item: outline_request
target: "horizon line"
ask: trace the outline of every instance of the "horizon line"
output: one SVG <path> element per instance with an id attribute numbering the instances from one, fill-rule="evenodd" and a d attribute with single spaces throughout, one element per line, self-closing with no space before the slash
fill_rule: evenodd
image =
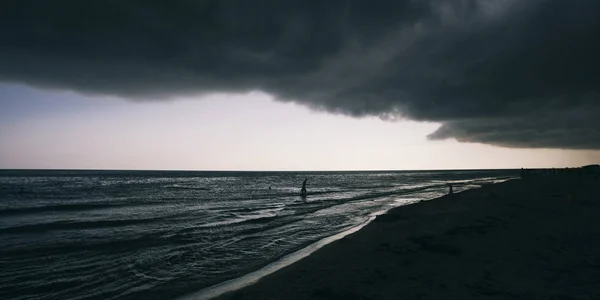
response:
<path id="1" fill-rule="evenodd" d="M 0 171 L 113 171 L 136 172 L 249 172 L 247 173 L 254 172 L 402 172 L 437 171 L 487 171 L 496 170 L 500 171 L 505 170 L 518 170 L 522 168 L 480 168 L 480 169 L 475 168 L 453 169 L 374 169 L 352 170 L 212 170 L 190 169 L 107 169 L 101 168 L 97 169 L 93 168 L 72 168 L 66 169 L 44 168 L 0 168 Z M 523 168 L 524 169 L 556 169 L 579 168 L 580 167 L 539 167 Z"/>

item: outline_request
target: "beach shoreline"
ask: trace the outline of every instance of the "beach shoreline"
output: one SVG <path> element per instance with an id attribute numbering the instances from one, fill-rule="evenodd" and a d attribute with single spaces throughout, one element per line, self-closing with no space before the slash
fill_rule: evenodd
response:
<path id="1" fill-rule="evenodd" d="M 231 279 L 189 294 L 175 298 L 178 300 L 205 300 L 214 299 L 222 295 L 233 292 L 253 284 L 265 277 L 281 269 L 298 262 L 327 245 L 357 232 L 374 221 L 378 217 L 385 214 L 394 209 L 405 206 L 415 204 L 419 202 L 437 199 L 438 198 L 423 200 L 392 207 L 387 210 L 374 213 L 364 222 L 348 229 L 326 237 L 316 241 L 308 245 L 281 257 L 256 270 L 239 277 Z"/>
<path id="2" fill-rule="evenodd" d="M 455 299 L 490 297 L 503 298 L 533 298 L 572 297 L 567 299 L 577 299 L 600 295 L 600 290 L 592 284 L 600 279 L 600 250 L 600 242 L 591 238 L 600 236 L 599 222 L 595 221 L 594 212 L 600 211 L 600 201 L 596 202 L 600 184 L 592 179 L 577 179 L 570 176 L 555 176 L 528 180 L 512 180 L 391 209 L 356 232 L 324 246 L 307 257 L 261 278 L 251 285 L 223 294 L 213 299 Z M 569 214 L 561 214 L 566 208 Z M 563 222 L 572 226 L 560 226 Z M 564 266 L 570 262 L 576 265 Z"/>
<path id="3" fill-rule="evenodd" d="M 336 241 L 348 235 L 355 233 L 373 221 L 377 217 L 373 216 L 363 223 L 346 230 L 319 240 L 309 245 L 282 257 L 264 266 L 257 270 L 244 275 L 203 289 L 197 292 L 180 297 L 176 300 L 204 300 L 213 299 L 224 294 L 236 291 L 257 282 L 263 278 L 279 270 L 297 262 L 317 251 L 328 244 Z"/>
<path id="4" fill-rule="evenodd" d="M 280 258 L 256 270 L 239 277 L 231 279 L 189 294 L 176 298 L 178 300 L 202 300 L 213 299 L 225 294 L 233 292 L 253 284 L 265 277 L 279 270 L 297 262 L 314 253 L 326 245 L 348 236 L 357 232 L 378 218 L 396 209 L 410 205 L 413 205 L 423 201 L 432 201 L 446 196 L 442 196 L 429 199 L 425 199 L 392 207 L 384 211 L 376 212 L 366 221 L 341 232 L 325 237 Z M 493 184 L 502 183 L 511 180 L 515 178 L 501 181 Z M 484 186 L 470 189 L 469 190 L 481 188 Z M 462 192 L 468 191 L 464 189 Z"/>

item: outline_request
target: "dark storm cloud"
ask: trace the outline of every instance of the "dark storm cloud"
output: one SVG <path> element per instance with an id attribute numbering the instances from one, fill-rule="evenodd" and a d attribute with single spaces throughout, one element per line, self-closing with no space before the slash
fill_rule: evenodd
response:
<path id="1" fill-rule="evenodd" d="M 454 138 L 466 142 L 478 142 L 510 147 L 534 147 L 600 149 L 600 57 L 600 17 L 600 0 L 473 0 L 333 1 L 225 0 L 203 1 L 56 1 L 10 0 L 0 3 L 0 80 L 25 83 L 37 86 L 145 99 L 211 92 L 240 92 L 259 89 L 271 93 L 281 100 L 298 102 L 316 109 L 356 116 L 375 116 L 441 122 L 443 126 L 428 137 L 434 139 Z"/>

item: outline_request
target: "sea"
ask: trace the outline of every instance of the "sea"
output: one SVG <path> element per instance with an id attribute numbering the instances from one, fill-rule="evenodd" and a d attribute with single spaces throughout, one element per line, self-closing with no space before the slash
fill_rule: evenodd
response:
<path id="1" fill-rule="evenodd" d="M 300 172 L 119 171 L 59 170 L 0 170 L 0 299 L 174 299 L 196 293 L 263 268 L 329 237 L 351 230 L 392 208 L 438 197 L 447 193 L 449 183 L 456 192 L 518 177 L 519 170 Z M 306 178 L 308 195 L 302 197 L 299 190 Z"/>

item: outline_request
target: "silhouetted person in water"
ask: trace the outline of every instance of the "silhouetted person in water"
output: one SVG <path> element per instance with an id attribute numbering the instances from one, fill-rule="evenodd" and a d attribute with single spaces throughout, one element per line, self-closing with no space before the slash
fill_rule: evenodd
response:
<path id="1" fill-rule="evenodd" d="M 305 178 L 305 181 L 304 179 L 303 184 L 301 190 L 301 194 L 302 196 L 306 196 L 307 192 L 306 188 L 307 178 Z"/>
<path id="2" fill-rule="evenodd" d="M 447 194 L 452 195 L 453 195 L 453 188 L 452 184 L 449 184 L 449 193 Z"/>

